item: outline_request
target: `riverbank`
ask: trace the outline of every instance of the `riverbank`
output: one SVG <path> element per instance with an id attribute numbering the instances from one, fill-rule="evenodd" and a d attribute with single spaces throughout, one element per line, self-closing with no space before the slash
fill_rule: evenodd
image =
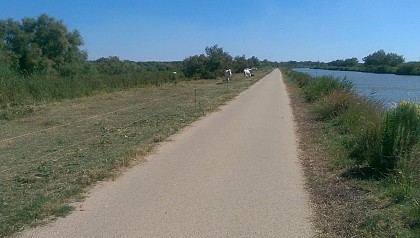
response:
<path id="1" fill-rule="evenodd" d="M 386 117 L 390 118 L 390 112 L 383 111 L 381 106 L 367 101 L 351 92 L 348 86 L 333 83 L 329 79 L 313 80 L 310 76 L 286 70 L 282 70 L 288 86 L 301 143 L 300 147 L 308 185 L 315 208 L 316 214 L 314 221 L 320 237 L 418 237 L 420 233 L 420 176 L 418 169 L 420 165 L 420 145 L 419 140 L 409 148 L 409 153 L 395 157 L 398 162 L 386 169 L 382 168 L 374 163 L 374 159 L 366 159 L 375 151 L 374 146 L 376 141 L 387 142 L 373 136 L 381 134 L 374 125 L 385 125 Z M 371 148 L 363 148 L 362 144 L 371 145 Z M 397 148 L 397 143 L 387 147 Z M 374 133 L 356 133 L 356 131 L 365 132 L 376 132 Z M 414 128 L 420 128 L 420 124 L 416 124 Z M 316 83 L 309 86 L 309 81 Z M 407 108 L 416 108 L 414 105 Z M 400 108 L 406 108 L 403 104 Z M 355 143 L 361 141 L 366 143 Z"/>
<path id="2" fill-rule="evenodd" d="M 410 75 L 419 76 L 420 74 L 420 62 L 415 62 L 411 63 L 406 63 L 399 66 L 392 67 L 390 66 L 366 66 L 362 65 L 354 66 L 322 66 L 312 67 L 310 68 L 316 69 L 331 70 L 346 71 L 350 71 L 370 73 L 386 74 L 405 75 Z"/>

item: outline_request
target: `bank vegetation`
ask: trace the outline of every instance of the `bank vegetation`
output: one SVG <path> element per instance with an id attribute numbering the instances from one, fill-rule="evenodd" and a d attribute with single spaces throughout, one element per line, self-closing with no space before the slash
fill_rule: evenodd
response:
<path id="1" fill-rule="evenodd" d="M 395 108 L 385 109 L 380 102 L 361 97 L 354 92 L 351 82 L 343 81 L 329 77 L 321 77 L 313 78 L 308 75 L 284 69 L 283 73 L 289 83 L 295 115 L 302 140 L 303 161 L 305 168 L 312 199 L 316 207 L 315 223 L 321 237 L 419 237 L 420 233 L 420 108 L 418 103 L 402 102 Z"/>

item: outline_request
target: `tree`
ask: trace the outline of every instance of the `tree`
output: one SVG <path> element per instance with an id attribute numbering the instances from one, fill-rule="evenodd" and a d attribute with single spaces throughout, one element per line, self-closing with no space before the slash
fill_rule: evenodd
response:
<path id="1" fill-rule="evenodd" d="M 220 46 L 219 48 L 217 44 L 211 47 L 206 47 L 205 50 L 207 57 L 208 60 L 206 62 L 207 73 L 209 73 L 210 78 L 215 78 L 218 76 L 223 75 L 224 70 L 231 67 L 232 62 L 232 58 L 229 54 L 229 53 L 224 51 Z"/>
<path id="2" fill-rule="evenodd" d="M 260 66 L 260 62 L 258 58 L 254 56 L 252 56 L 252 57 L 248 59 L 249 63 L 250 63 L 250 67 L 258 67 Z"/>
<path id="3" fill-rule="evenodd" d="M 357 58 L 353 57 L 354 58 L 345 59 L 344 62 L 345 66 L 353 67 L 358 65 L 359 62 Z"/>
<path id="4" fill-rule="evenodd" d="M 245 55 L 241 55 L 243 56 L 236 56 L 234 59 L 234 66 L 233 68 L 234 72 L 238 73 L 242 72 L 245 68 L 249 68 L 251 67 L 250 62 L 246 59 Z"/>
<path id="5" fill-rule="evenodd" d="M 233 71 L 238 73 L 243 71 L 243 69 L 248 68 L 260 66 L 260 62 L 257 57 L 254 56 L 249 59 L 245 59 L 245 55 L 233 57 L 231 56 L 220 47 L 216 43 L 216 45 L 210 47 L 206 47 L 205 50 L 206 55 L 203 54 L 189 57 L 183 61 L 182 71 L 186 77 L 200 77 L 206 79 L 216 78 L 224 75 L 224 71 L 227 69 L 232 69 Z"/>
<path id="6" fill-rule="evenodd" d="M 364 63 L 366 66 L 373 65 L 377 66 L 384 65 L 385 65 L 386 61 L 386 54 L 384 50 L 380 50 L 363 58 Z"/>
<path id="7" fill-rule="evenodd" d="M 402 57 L 404 56 L 400 56 L 395 53 L 388 53 L 387 56 L 387 62 L 389 66 L 397 66 L 405 62 L 404 58 Z"/>
<path id="8" fill-rule="evenodd" d="M 398 55 L 395 53 L 390 53 L 386 54 L 385 50 L 380 50 L 378 51 L 363 58 L 363 59 L 365 66 L 396 66 L 405 62 L 403 56 Z"/>
<path id="9" fill-rule="evenodd" d="M 349 59 L 341 60 L 335 60 L 328 63 L 329 66 L 346 67 L 353 67 L 358 65 L 358 59 L 356 58 L 347 58 Z"/>
<path id="10" fill-rule="evenodd" d="M 205 55 L 201 54 L 202 55 L 197 55 L 186 58 L 183 62 L 183 73 L 184 73 L 186 77 L 191 77 L 189 78 L 196 77 L 203 77 L 205 74 L 206 69 L 205 68 L 206 63 L 207 59 Z"/>
<path id="11" fill-rule="evenodd" d="M 200 77 L 206 79 L 216 78 L 223 75 L 226 68 L 231 68 L 233 64 L 232 58 L 227 51 L 226 53 L 222 48 L 215 45 L 210 47 L 206 47 L 205 50 L 206 55 L 203 54 L 189 57 L 184 60 L 182 70 L 186 77 Z"/>
<path id="12" fill-rule="evenodd" d="M 6 52 L 11 52 L 6 56 L 13 66 L 20 71 L 30 72 L 43 71 L 60 71 L 61 67 L 67 67 L 71 64 L 80 64 L 86 61 L 87 57 L 87 53 L 78 48 L 83 45 L 82 37 L 78 31 L 69 32 L 62 21 L 58 21 L 46 14 L 42 14 L 37 18 L 24 18 L 20 23 L 11 19 L 0 21 L 0 31 L 1 43 Z"/>

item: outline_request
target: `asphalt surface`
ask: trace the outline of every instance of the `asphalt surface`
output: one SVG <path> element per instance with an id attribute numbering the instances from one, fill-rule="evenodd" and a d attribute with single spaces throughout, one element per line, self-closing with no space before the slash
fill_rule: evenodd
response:
<path id="1" fill-rule="evenodd" d="M 297 156 L 297 138 L 295 134 L 292 114 L 280 71 L 276 69 L 220 110 L 200 120 L 162 144 L 155 153 L 147 158 L 148 162 L 132 169 L 115 181 L 102 183 L 97 186 L 88 194 L 88 198 L 68 217 L 59 219 L 53 223 L 20 234 L 21 237 L 312 237 L 314 233 L 310 222 L 311 216 L 308 194 L 304 189 L 304 181 L 302 169 Z"/>

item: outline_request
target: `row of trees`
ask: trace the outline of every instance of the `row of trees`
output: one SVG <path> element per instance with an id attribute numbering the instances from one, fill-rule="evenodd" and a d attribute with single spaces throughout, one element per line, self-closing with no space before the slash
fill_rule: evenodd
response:
<path id="1" fill-rule="evenodd" d="M 248 59 L 245 58 L 245 55 L 233 57 L 223 50 L 223 48 L 217 45 L 205 48 L 205 54 L 202 54 L 189 57 L 184 60 L 182 69 L 185 76 L 189 77 L 209 79 L 210 78 L 215 78 L 219 76 L 223 75 L 224 70 L 229 68 L 238 73 L 242 71 L 244 68 L 259 67 L 261 63 L 258 58 L 254 56 Z"/>
<path id="2" fill-rule="evenodd" d="M 137 62 L 126 60 L 121 60 L 116 56 L 110 56 L 108 57 L 103 57 L 89 63 L 93 64 L 93 68 L 100 74 L 113 75 L 119 75 L 131 73 L 158 71 L 171 71 L 171 72 L 179 70 L 182 66 L 182 62 L 178 61 L 168 62 L 156 62 L 152 61 L 148 62 Z"/>
<path id="3" fill-rule="evenodd" d="M 343 60 L 335 60 L 328 63 L 329 66 L 346 67 L 354 67 L 358 65 L 359 63 L 358 59 L 354 57 L 355 58 L 351 58 Z"/>
<path id="4" fill-rule="evenodd" d="M 405 61 L 404 57 L 395 53 L 387 53 L 383 50 L 380 50 L 367 56 L 361 59 L 364 61 L 363 67 L 364 66 L 368 67 L 373 66 L 384 66 L 395 67 L 399 65 L 404 63 Z M 332 61 L 328 63 L 327 62 L 328 66 L 347 67 L 354 67 L 359 65 L 359 63 L 358 59 L 354 57 L 355 58 L 344 59 L 346 60 L 340 60 L 342 59 Z"/>
<path id="5" fill-rule="evenodd" d="M 121 60 L 116 56 L 105 57 L 92 61 L 88 61 L 88 53 L 80 49 L 84 42 L 78 30 L 69 31 L 62 21 L 57 20 L 45 14 L 43 14 L 36 18 L 25 18 L 20 21 L 16 21 L 12 19 L 0 20 L 0 67 L 6 67 L 14 71 L 25 74 L 55 74 L 68 77 L 79 75 L 96 74 L 118 75 L 130 73 L 136 73 L 146 71 L 176 71 L 183 72 L 186 77 L 205 78 L 215 78 L 223 74 L 224 69 L 230 68 L 235 72 L 241 72 L 244 68 L 257 67 L 261 64 L 257 57 L 246 59 L 244 55 L 238 56 L 234 58 L 217 45 L 205 48 L 205 54 L 197 55 L 186 58 L 184 61 L 170 62 L 136 62 L 125 60 Z"/>
<path id="6" fill-rule="evenodd" d="M 405 63 L 404 57 L 395 53 L 387 53 L 383 50 L 379 50 L 363 58 L 364 63 L 362 64 L 358 62 L 357 58 L 353 58 L 342 60 L 335 60 L 328 63 L 319 63 L 316 68 L 330 69 L 349 70 L 353 70 L 366 72 L 381 73 L 387 73 L 407 75 L 420 75 L 420 62 L 413 62 Z"/>

